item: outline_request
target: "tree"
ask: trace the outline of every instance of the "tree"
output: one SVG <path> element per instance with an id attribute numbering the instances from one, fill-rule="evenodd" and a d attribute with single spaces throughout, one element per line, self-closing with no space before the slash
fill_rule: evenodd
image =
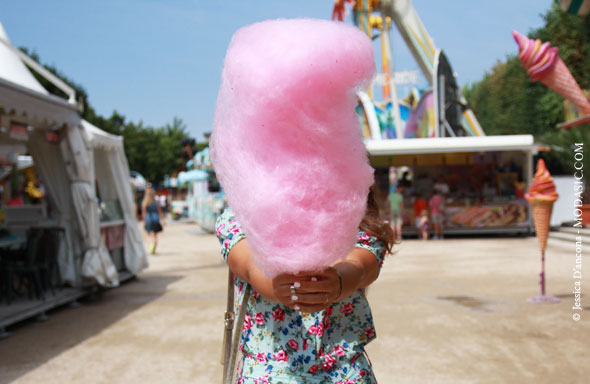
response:
<path id="1" fill-rule="evenodd" d="M 485 132 L 489 135 L 526 133 L 534 135 L 536 142 L 548 144 L 552 148 L 551 152 L 543 154 L 549 168 L 556 174 L 564 173 L 572 174 L 574 165 L 572 149 L 575 143 L 586 142 L 584 155 L 585 169 L 590 169 L 590 125 L 574 127 L 565 131 L 555 127 L 565 120 L 563 104 L 565 100 L 556 93 L 538 82 L 531 81 L 516 55 L 511 55 L 499 62 L 479 81 L 464 87 L 464 94 L 478 117 Z M 555 3 L 543 16 L 544 25 L 530 33 L 529 37 L 551 42 L 552 46 L 558 46 L 560 56 L 567 65 L 582 88 L 590 89 L 590 39 L 589 32 L 590 22 L 578 16 L 562 12 Z"/>
<path id="2" fill-rule="evenodd" d="M 181 164 L 182 160 L 179 155 L 182 147 L 182 140 L 189 137 L 186 131 L 186 126 L 181 119 L 175 117 L 172 123 L 158 128 L 148 127 L 144 127 L 141 121 L 137 124 L 132 122 L 128 122 L 121 125 L 122 129 L 121 134 L 124 138 L 124 145 L 130 167 L 140 173 L 153 184 L 159 184 L 163 181 L 165 176 L 174 172 Z"/>

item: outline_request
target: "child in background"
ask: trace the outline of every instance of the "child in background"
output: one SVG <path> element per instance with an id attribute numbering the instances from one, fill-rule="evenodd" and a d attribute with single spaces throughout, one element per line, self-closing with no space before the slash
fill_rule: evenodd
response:
<path id="1" fill-rule="evenodd" d="M 414 211 L 415 215 L 415 223 L 416 227 L 420 232 L 420 224 L 419 226 L 421 214 L 423 210 L 427 209 L 427 202 L 423 199 L 422 198 L 420 193 L 416 193 L 415 196 L 415 200 L 413 204 Z"/>
<path id="2" fill-rule="evenodd" d="M 429 223 L 428 212 L 425 208 L 421 213 L 420 217 L 418 221 L 418 227 L 420 235 L 423 241 L 424 240 L 428 240 L 429 234 Z"/>
<path id="3" fill-rule="evenodd" d="M 443 229 L 444 231 L 443 222 L 444 200 L 443 194 L 437 190 L 430 199 L 429 204 L 434 232 L 433 236 L 433 240 L 442 239 L 444 238 Z"/>

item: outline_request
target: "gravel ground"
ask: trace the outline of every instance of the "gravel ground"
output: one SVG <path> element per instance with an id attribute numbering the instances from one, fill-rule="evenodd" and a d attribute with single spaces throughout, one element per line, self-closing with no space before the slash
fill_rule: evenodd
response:
<path id="1" fill-rule="evenodd" d="M 562 298 L 558 304 L 530 304 L 525 299 L 538 293 L 539 252 L 536 238 L 487 238 L 482 239 L 447 239 L 440 241 L 405 240 L 385 263 L 379 279 L 370 289 L 369 296 L 377 329 L 377 339 L 367 347 L 377 378 L 383 383 L 584 383 L 590 375 L 590 301 L 588 294 L 582 297 L 581 320 L 572 320 L 574 244 L 550 243 L 547 253 L 547 292 Z M 55 310 L 44 323 L 28 322 L 12 329 L 13 336 L 0 341 L 0 383 L 207 383 L 219 382 L 222 323 L 227 275 L 215 236 L 200 233 L 194 224 L 182 223 L 166 226 L 157 255 L 150 257 L 150 268 L 133 281 L 84 301 L 80 307 Z M 582 292 L 590 290 L 590 259 L 584 255 Z"/>

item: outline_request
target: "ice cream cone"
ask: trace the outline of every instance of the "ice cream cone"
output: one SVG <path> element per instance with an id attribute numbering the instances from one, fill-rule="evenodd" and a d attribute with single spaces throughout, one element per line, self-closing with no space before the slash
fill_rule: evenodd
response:
<path id="1" fill-rule="evenodd" d="M 533 221 L 536 233 L 542 253 L 544 254 L 546 247 L 549 232 L 550 228 L 550 222 L 554 201 L 549 201 L 538 200 L 534 201 L 529 202 L 531 206 Z"/>
<path id="2" fill-rule="evenodd" d="M 531 208 L 535 231 L 539 242 L 541 253 L 541 270 L 540 277 L 541 295 L 528 300 L 535 302 L 556 302 L 560 300 L 554 297 L 545 295 L 545 252 L 550 226 L 551 215 L 554 203 L 559 198 L 554 181 L 546 167 L 545 163 L 543 159 L 538 159 L 536 172 L 527 192 L 524 197 L 528 202 Z"/>
<path id="3" fill-rule="evenodd" d="M 590 103 L 586 97 L 566 65 L 561 58 L 557 57 L 552 72 L 540 79 L 542 83 L 573 103 L 576 107 L 581 116 L 590 115 Z"/>

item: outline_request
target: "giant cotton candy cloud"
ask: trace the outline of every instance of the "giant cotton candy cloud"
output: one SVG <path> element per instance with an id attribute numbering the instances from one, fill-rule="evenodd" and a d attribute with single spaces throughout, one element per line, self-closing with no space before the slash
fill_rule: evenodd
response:
<path id="1" fill-rule="evenodd" d="M 256 264 L 269 278 L 281 273 L 319 270 L 344 257 L 354 246 L 360 222 L 365 212 L 367 196 L 373 180 L 373 170 L 369 164 L 355 113 L 356 99 L 355 92 L 372 78 L 375 67 L 371 42 L 360 30 L 348 25 L 323 20 L 298 19 L 265 21 L 242 28 L 235 33 L 226 54 L 211 140 L 211 155 L 215 169 L 228 201 L 245 232 Z"/>

